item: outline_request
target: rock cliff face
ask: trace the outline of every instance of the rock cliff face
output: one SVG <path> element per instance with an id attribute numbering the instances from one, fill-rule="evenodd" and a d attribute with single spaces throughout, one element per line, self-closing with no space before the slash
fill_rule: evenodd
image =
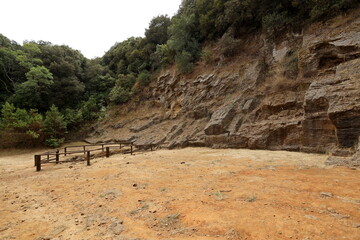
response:
<path id="1" fill-rule="evenodd" d="M 278 149 L 315 152 L 327 152 L 352 154 L 357 144 L 360 133 L 360 18 L 357 10 L 353 16 L 346 19 L 337 19 L 325 24 L 319 24 L 311 26 L 300 34 L 290 33 L 280 39 L 270 40 L 261 35 L 251 36 L 239 47 L 241 54 L 232 59 L 220 59 L 212 65 L 199 65 L 191 75 L 178 75 L 172 70 L 165 71 L 148 89 L 139 95 L 137 100 L 110 113 L 109 117 L 94 127 L 94 132 L 89 139 L 93 141 L 100 141 L 114 139 L 131 139 L 141 143 L 146 142 L 158 143 L 170 148 L 191 145 L 219 147 L 230 147 L 260 149 Z"/>

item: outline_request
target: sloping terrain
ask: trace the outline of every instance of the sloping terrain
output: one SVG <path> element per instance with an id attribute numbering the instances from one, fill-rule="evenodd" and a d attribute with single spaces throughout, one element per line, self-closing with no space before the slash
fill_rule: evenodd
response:
<path id="1" fill-rule="evenodd" d="M 330 152 L 336 155 L 350 155 L 354 153 L 360 132 L 360 15 L 358 10 L 348 16 L 336 18 L 323 24 L 313 24 L 300 33 L 287 33 L 275 39 L 268 38 L 263 34 L 255 34 L 242 39 L 235 49 L 238 55 L 232 58 L 221 58 L 218 45 L 211 47 L 214 55 L 213 63 L 200 63 L 190 75 L 178 75 L 174 69 L 166 70 L 144 91 L 138 95 L 137 99 L 126 105 L 114 107 L 105 119 L 94 127 L 87 140 L 91 142 L 130 139 L 139 142 L 148 142 L 157 143 L 170 148 L 189 146 L 214 146 L 257 149 L 290 150 L 312 152 Z"/>
<path id="2" fill-rule="evenodd" d="M 152 152 L 141 152 L 133 156 L 120 154 L 105 158 L 93 159 L 91 167 L 83 163 L 45 164 L 41 172 L 36 172 L 33 166 L 33 156 L 34 152 L 8 155 L 4 152 L 0 157 L 0 239 L 41 240 L 45 239 L 60 240 L 70 239 L 139 240 L 184 240 L 188 239 L 247 240 L 280 239 L 316 240 L 333 239 L 355 240 L 360 238 L 360 207 L 359 170 L 340 167 L 326 167 L 324 163 L 327 156 L 323 155 L 278 151 L 194 148 L 187 148 L 179 150 L 160 150 Z"/>

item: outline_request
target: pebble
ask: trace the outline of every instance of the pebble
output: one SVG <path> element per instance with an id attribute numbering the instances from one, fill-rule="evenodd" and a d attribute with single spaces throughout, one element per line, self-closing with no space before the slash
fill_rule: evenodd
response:
<path id="1" fill-rule="evenodd" d="M 318 218 L 316 216 L 310 215 L 306 215 L 303 217 L 313 220 L 317 220 Z"/>
<path id="2" fill-rule="evenodd" d="M 353 226 L 355 228 L 360 228 L 360 223 L 354 223 Z"/>
<path id="3" fill-rule="evenodd" d="M 333 196 L 333 194 L 329 192 L 321 192 L 320 195 L 320 197 L 325 198 L 332 198 Z"/>
<path id="4" fill-rule="evenodd" d="M 351 217 L 349 215 L 345 215 L 337 213 L 331 213 L 332 216 L 338 219 L 347 219 Z"/>

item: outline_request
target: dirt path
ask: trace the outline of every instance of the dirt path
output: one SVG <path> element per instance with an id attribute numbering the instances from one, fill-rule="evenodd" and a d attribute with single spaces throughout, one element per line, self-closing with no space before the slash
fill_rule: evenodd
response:
<path id="1" fill-rule="evenodd" d="M 0 154 L 0 239 L 72 239 L 166 240 L 208 239 L 227 240 L 263 240 L 272 239 L 333 240 L 342 239 L 355 240 L 360 239 L 360 171 L 343 168 L 327 168 L 323 164 L 327 156 L 300 153 L 284 152 L 195 148 L 187 148 L 180 150 L 161 150 L 130 155 L 114 155 L 109 158 L 92 160 L 92 165 L 87 167 L 85 163 L 50 165 L 44 165 L 42 172 L 35 172 L 33 165 L 33 152 L 24 152 L 20 154 Z"/>

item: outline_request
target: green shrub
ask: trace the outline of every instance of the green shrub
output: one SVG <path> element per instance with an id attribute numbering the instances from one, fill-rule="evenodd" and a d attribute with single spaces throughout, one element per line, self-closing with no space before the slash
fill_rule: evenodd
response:
<path id="1" fill-rule="evenodd" d="M 310 5 L 312 6 L 310 9 L 310 17 L 312 21 L 323 20 L 325 20 L 331 17 L 333 17 L 337 15 L 342 12 L 352 8 L 356 8 L 356 5 L 360 4 L 358 0 L 310 0 Z"/>
<path id="2" fill-rule="evenodd" d="M 3 141 L 7 142 L 8 147 L 14 146 L 23 147 L 35 146 L 41 144 L 44 138 L 43 125 L 43 119 L 42 115 L 35 110 L 26 111 L 25 109 L 16 108 L 13 104 L 5 103 L 2 108 L 1 112 L 0 127 L 1 135 L 7 136 Z"/>
<path id="3" fill-rule="evenodd" d="M 49 146 L 50 147 L 56 148 L 62 146 L 60 145 L 64 143 L 64 138 L 55 138 L 51 137 L 45 140 L 45 145 Z"/>
<path id="4" fill-rule="evenodd" d="M 270 14 L 266 15 L 262 18 L 262 27 L 268 30 L 279 30 L 283 27 L 291 23 L 291 18 L 288 17 L 288 15 L 287 11 L 283 11 L 285 12 L 274 12 Z"/>
<path id="5" fill-rule="evenodd" d="M 153 69 L 160 69 L 165 67 L 173 61 L 173 60 L 171 57 L 170 51 L 167 44 L 163 44 L 161 45 L 157 45 L 156 47 L 156 51 L 150 56 L 151 62 L 152 60 L 152 65 L 151 65 Z"/>
<path id="6" fill-rule="evenodd" d="M 135 75 L 133 74 L 128 74 L 126 75 L 120 74 L 116 82 L 115 86 L 118 86 L 124 89 L 128 90 L 132 89 L 133 85 L 135 84 L 137 79 Z"/>
<path id="7" fill-rule="evenodd" d="M 96 120 L 99 116 L 99 112 L 101 108 L 101 106 L 97 104 L 96 100 L 94 97 L 90 97 L 87 101 L 83 103 L 81 108 L 80 108 L 79 112 L 81 115 L 81 119 L 85 121 L 89 121 Z"/>
<path id="8" fill-rule="evenodd" d="M 289 51 L 286 55 L 284 61 L 284 69 L 285 67 L 284 74 L 285 76 L 291 78 L 296 78 L 298 74 L 299 69 L 298 68 L 298 57 L 297 52 Z"/>
<path id="9" fill-rule="evenodd" d="M 212 64 L 213 62 L 213 54 L 211 50 L 207 49 L 203 49 L 200 56 L 201 56 L 201 59 L 208 64 Z"/>
<path id="10" fill-rule="evenodd" d="M 57 139 L 59 140 L 62 139 L 65 135 L 67 131 L 67 125 L 63 115 L 61 114 L 56 106 L 52 105 L 49 111 L 46 112 L 46 116 L 44 122 L 44 130 L 47 136 L 47 138 L 44 143 L 48 145 L 49 140 L 50 142 L 53 141 L 48 139 Z M 62 141 L 57 141 L 60 142 Z"/>
<path id="11" fill-rule="evenodd" d="M 184 51 L 180 54 L 176 55 L 175 59 L 177 68 L 179 72 L 184 74 L 192 72 L 193 68 L 194 68 L 194 64 L 192 61 L 192 57 L 191 53 Z"/>
<path id="12" fill-rule="evenodd" d="M 70 130 L 79 126 L 83 121 L 82 115 L 80 111 L 76 109 L 66 108 L 63 112 L 64 120 L 66 123 L 68 129 Z"/>
<path id="13" fill-rule="evenodd" d="M 150 81 L 150 76 L 151 76 L 150 72 L 149 72 L 145 70 L 143 71 L 138 75 L 138 79 L 139 83 L 143 86 L 145 86 L 149 85 Z"/>
<path id="14" fill-rule="evenodd" d="M 15 114 L 16 109 L 14 105 L 7 102 L 2 106 L 1 113 L 0 124 L 0 128 L 5 129 L 11 128 L 17 120 Z"/>
<path id="15" fill-rule="evenodd" d="M 193 14 L 187 15 L 183 14 L 177 16 L 172 19 L 172 23 L 169 27 L 170 38 L 167 43 L 169 50 L 170 54 L 175 57 L 175 62 L 178 69 L 180 73 L 190 73 L 193 69 L 195 61 L 198 59 L 200 51 L 200 46 L 198 36 L 198 32 L 196 20 L 196 16 Z"/>
<path id="16" fill-rule="evenodd" d="M 110 101 L 116 104 L 122 104 L 127 102 L 131 99 L 132 95 L 133 94 L 129 91 L 120 86 L 115 86 L 111 91 L 109 95 L 109 97 Z"/>
<path id="17" fill-rule="evenodd" d="M 40 134 L 32 130 L 28 130 L 26 133 L 27 135 L 34 139 L 38 139 L 40 136 Z"/>
<path id="18" fill-rule="evenodd" d="M 236 55 L 239 51 L 240 43 L 242 42 L 238 39 L 236 39 L 229 33 L 225 33 L 221 39 L 220 42 L 221 52 L 224 57 L 232 57 Z"/>

